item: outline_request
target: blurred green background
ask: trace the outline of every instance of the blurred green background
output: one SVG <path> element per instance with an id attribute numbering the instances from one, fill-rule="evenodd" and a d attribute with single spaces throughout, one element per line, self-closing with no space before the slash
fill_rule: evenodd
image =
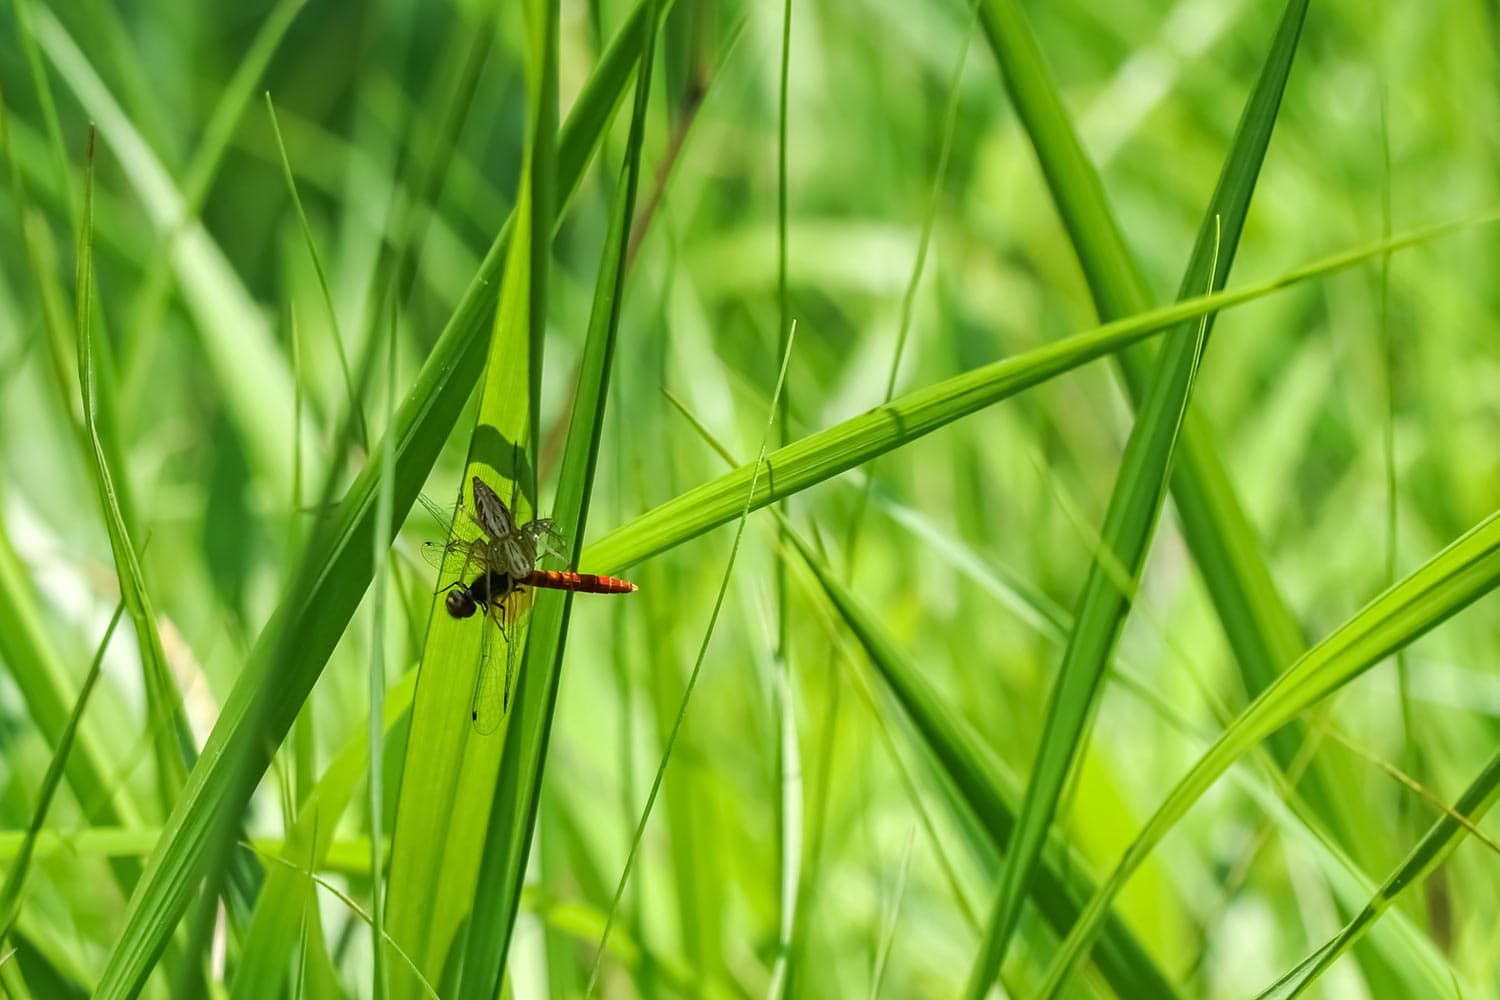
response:
<path id="1" fill-rule="evenodd" d="M 187 741 L 200 748 L 296 572 L 300 548 L 367 462 L 513 207 L 526 158 L 533 28 L 522 5 L 309 2 L 221 5 L 11 1 L 0 21 L 0 84 L 9 146 L 0 235 L 0 870 L 13 871 L 87 665 L 122 594 L 80 401 L 74 277 L 90 121 L 99 127 L 93 182 L 94 345 L 100 443 L 141 568 Z M 600 969 L 599 995 L 952 996 L 962 989 L 995 890 L 999 860 L 871 666 L 871 659 L 765 511 L 753 514 Z M 896 395 L 1093 327 L 1100 317 L 1035 147 L 1008 94 L 996 44 L 963 2 L 791 0 L 786 87 L 786 314 L 798 323 L 774 445 L 836 424 L 883 402 L 900 342 Z M 1260 554 L 1306 645 L 1325 636 L 1500 505 L 1500 353 L 1496 234 L 1482 227 L 1285 290 L 1217 317 L 1193 398 L 1253 531 L 1237 540 Z M 1116 368 L 1101 360 L 794 496 L 784 509 L 940 701 L 945 725 L 974 739 L 1017 790 L 1030 772 L 1069 629 L 1134 419 Z M 778 228 L 783 5 L 678 1 L 662 20 L 588 542 L 726 470 L 661 390 L 669 390 L 743 463 L 758 449 L 781 357 Z M 1293 771 L 1315 770 L 1339 803 L 1333 825 L 1261 755 L 1242 762 L 1170 834 L 1115 904 L 1150 965 L 1185 996 L 1253 996 L 1337 932 L 1485 764 L 1500 732 L 1499 638 L 1489 597 L 1311 710 L 1293 737 Z M 1333 0 L 1309 11 L 1228 285 L 1264 280 L 1392 231 L 1489 212 L 1500 188 L 1500 12 L 1493 3 L 1380 4 Z M 530 874 L 505 969 L 514 996 L 582 996 L 634 833 L 713 608 L 735 529 L 725 526 L 628 568 L 634 596 L 578 598 L 552 720 Z M 149 995 L 372 995 L 370 830 L 365 760 L 374 591 L 351 619 L 210 876 L 144 985 Z M 1154 303 L 1170 302 L 1282 10 L 1244 1 L 984 3 L 1023 12 Z M 129 617 L 112 643 L 0 954 L 0 988 L 39 997 L 88 994 L 124 939 L 128 899 L 182 791 Z M 1169 498 L 1056 819 L 1064 872 L 1102 874 L 1250 695 Z M 1463 844 L 1310 988 L 1325 997 L 1500 996 L 1500 880 L 1493 840 Z M 543 513 L 550 508 L 629 124 L 633 86 L 619 85 L 620 111 L 558 223 L 547 296 L 537 455 Z M 473 657 L 423 657 L 436 578 L 416 552 L 445 529 L 415 507 L 393 549 L 379 669 L 398 715 L 416 667 L 468 677 Z M 570 0 L 559 6 L 557 89 L 564 118 L 631 5 Z M 345 767 L 316 885 L 288 841 L 305 794 Z M 1059 937 L 1028 908 L 1001 975 L 1007 994 L 1032 995 Z M 385 734 L 382 842 L 425 759 L 404 715 Z M 479 412 L 475 392 L 420 480 L 439 503 L 453 503 Z M 253 952 L 248 929 L 268 870 L 296 874 L 285 945 Z M 440 996 L 469 994 L 454 967 L 414 957 Z M 308 252 L 263 93 L 268 92 L 317 259 Z M 1129 994 L 1093 964 L 1066 995 Z M 393 300 L 396 399 L 384 389 Z M 441 859 L 444 842 L 391 846 Z M 487 797 L 462 821 L 484 831 Z"/>

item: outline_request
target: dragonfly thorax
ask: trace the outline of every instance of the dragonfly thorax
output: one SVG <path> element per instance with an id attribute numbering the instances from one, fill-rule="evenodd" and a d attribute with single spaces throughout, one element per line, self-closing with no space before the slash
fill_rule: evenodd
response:
<path id="1" fill-rule="evenodd" d="M 508 574 L 497 570 L 491 570 L 481 575 L 468 584 L 456 586 L 448 592 L 445 602 L 446 609 L 451 617 L 459 619 L 471 617 L 481 608 L 498 602 L 518 588 L 518 581 Z"/>

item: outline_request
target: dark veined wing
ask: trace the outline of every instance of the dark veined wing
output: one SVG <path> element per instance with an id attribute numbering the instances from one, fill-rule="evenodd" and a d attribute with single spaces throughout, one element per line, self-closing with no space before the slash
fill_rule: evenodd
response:
<path id="1" fill-rule="evenodd" d="M 516 533 L 516 526 L 512 513 L 507 505 L 491 487 L 476 476 L 472 478 L 472 487 L 474 503 L 474 516 L 480 528 L 492 542 L 498 542 Z"/>
<path id="2" fill-rule="evenodd" d="M 490 603 L 483 627 L 480 662 L 471 703 L 471 720 L 476 733 L 483 736 L 495 732 L 508 712 L 510 699 L 514 691 L 515 676 L 523 654 L 527 616 L 531 603 L 529 590 L 523 588 L 512 591 Z"/>

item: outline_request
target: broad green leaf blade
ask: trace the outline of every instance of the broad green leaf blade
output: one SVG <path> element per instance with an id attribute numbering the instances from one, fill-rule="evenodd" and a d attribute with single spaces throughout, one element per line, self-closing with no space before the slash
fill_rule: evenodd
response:
<path id="1" fill-rule="evenodd" d="M 435 600 L 423 660 L 425 681 L 418 688 L 406 767 L 413 780 L 403 778 L 396 823 L 391 879 L 392 933 L 443 991 L 482 989 L 481 980 L 506 957 L 494 940 L 496 922 L 509 921 L 515 904 L 481 873 L 481 865 L 495 863 L 486 844 L 501 761 L 508 760 L 510 735 L 524 715 L 525 684 L 519 682 L 510 695 L 510 709 L 497 733 L 479 737 L 469 719 L 482 640 L 478 622 L 452 620 Z M 529 409 L 538 360 L 531 357 L 534 284 L 528 274 L 538 259 L 531 244 L 551 245 L 530 231 L 536 216 L 532 172 L 526 170 L 517 206 L 517 226 L 486 370 L 486 381 L 463 483 L 478 474 L 506 494 L 514 483 L 534 505 L 535 464 L 525 460 L 527 441 L 535 442 L 535 416 Z M 606 54 L 605 61 L 626 60 L 633 66 L 651 26 L 650 3 L 642 2 Z M 558 164 L 567 164 L 572 139 L 565 129 L 558 141 Z M 399 972 L 393 980 L 393 996 L 412 986 Z M 466 948 L 475 934 L 490 935 L 477 953 Z M 446 844 L 439 855 L 429 848 L 436 838 Z M 528 633 L 538 631 L 539 606 Z M 527 511 L 515 512 L 519 521 L 527 520 Z M 624 93 L 618 77 L 616 98 Z M 439 583 L 452 582 L 451 571 Z"/>
<path id="2" fill-rule="evenodd" d="M 507 959 L 533 836 L 573 594 L 546 593 L 537 602 L 528 640 L 527 665 L 518 688 L 516 720 L 506 735 L 506 746 L 488 824 L 474 907 L 468 931 L 461 996 L 480 998 L 497 995 Z M 631 231 L 639 183 L 660 1 L 645 4 L 646 29 L 641 37 L 636 91 L 624 162 L 596 279 L 594 295 L 552 516 L 564 538 L 570 539 L 569 568 L 577 569 L 594 481 L 622 306 Z M 549 21 L 547 45 L 555 46 L 556 23 Z M 548 18 L 556 18 L 555 6 L 548 3 Z M 555 65 L 548 70 L 555 88 Z"/>
<path id="3" fill-rule="evenodd" d="M 1091 946 L 1100 919 L 1125 882 L 1166 833 L 1234 761 L 1300 713 L 1397 650 L 1401 649 L 1500 584 L 1500 514 L 1498 510 L 1383 594 L 1301 657 L 1234 721 L 1165 799 L 1092 899 L 1057 955 L 1048 976 L 1046 995 L 1058 995 L 1072 966 Z"/>
<path id="4" fill-rule="evenodd" d="M 1267 282 L 1189 299 L 1100 326 L 905 394 L 888 403 L 774 451 L 766 461 L 771 474 L 757 486 L 754 509 L 810 487 L 1054 377 L 1182 323 L 1256 299 L 1294 284 L 1348 268 L 1391 250 L 1420 243 L 1469 225 L 1496 221 L 1492 212 L 1468 221 L 1413 231 L 1392 240 L 1335 255 Z M 747 465 L 671 499 L 604 536 L 585 551 L 582 563 L 597 572 L 618 572 L 733 519 L 754 471 Z"/>
<path id="5" fill-rule="evenodd" d="M 427 978 L 447 994 L 452 988 L 449 977 L 461 966 L 450 959 L 473 907 L 485 835 L 485 821 L 503 746 L 499 733 L 480 735 L 471 720 L 483 641 L 491 642 L 491 657 L 507 656 L 493 625 L 482 616 L 462 622 L 447 615 L 440 592 L 433 601 L 397 809 L 390 883 L 390 933 L 412 957 Z M 529 428 L 528 324 L 532 230 L 530 175 L 523 172 L 506 271 L 487 364 L 484 392 L 463 483 L 478 475 L 504 496 L 526 479 L 526 462 L 518 459 Z M 419 985 L 401 969 L 393 969 L 392 996 L 412 996 Z M 451 558 L 438 577 L 440 587 L 460 579 L 465 558 Z M 514 723 L 513 711 L 501 723 L 502 729 Z M 470 504 L 470 487 L 464 486 L 464 505 Z M 433 842 L 445 845 L 441 852 L 431 850 Z"/>
<path id="6" fill-rule="evenodd" d="M 256 645 L 185 788 L 132 900 L 126 921 L 100 980 L 97 997 L 127 997 L 138 991 L 192 897 L 198 876 L 234 835 L 223 824 L 237 820 L 276 747 L 285 736 L 369 584 L 373 570 L 374 489 L 382 462 L 376 456 L 352 485 L 326 538 L 311 547 L 303 569 Z M 483 368 L 484 334 L 492 318 L 510 229 L 502 229 L 402 404 L 390 433 L 395 434 L 395 517 L 389 529 L 393 535 L 416 496 Z M 644 20 L 639 10 L 625 24 L 582 91 L 559 138 L 558 185 L 564 193 L 575 189 L 634 67 Z"/>

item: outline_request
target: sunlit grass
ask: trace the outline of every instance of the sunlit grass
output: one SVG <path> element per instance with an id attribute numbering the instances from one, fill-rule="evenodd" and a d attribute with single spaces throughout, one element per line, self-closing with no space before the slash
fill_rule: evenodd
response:
<path id="1" fill-rule="evenodd" d="M 20 996 L 985 996 L 1497 996 L 1494 727 L 1500 712 L 1490 594 L 1500 577 L 1494 142 L 1496 53 L 1485 11 L 1198 2 L 1111 10 L 1001 0 L 710 5 L 666 0 L 370 8 L 270 0 L 229 16 L 17 0 L 0 20 L 0 774 L 0 992 Z M 544 567 L 629 576 L 630 596 L 539 593 L 526 622 L 519 684 L 497 733 L 470 725 L 481 621 L 451 618 L 437 588 L 473 573 L 413 558 L 446 528 L 409 515 L 420 491 L 449 504 L 475 474 L 557 525 L 564 543 Z"/>

